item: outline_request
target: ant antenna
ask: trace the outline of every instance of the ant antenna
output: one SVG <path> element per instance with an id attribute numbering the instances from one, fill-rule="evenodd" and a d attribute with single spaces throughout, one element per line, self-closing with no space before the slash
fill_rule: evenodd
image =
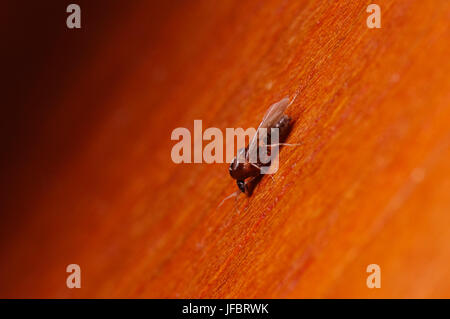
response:
<path id="1" fill-rule="evenodd" d="M 238 191 L 240 190 L 236 191 L 231 194 L 222 200 L 220 204 L 216 207 L 219 208 L 223 205 L 224 202 L 233 197 L 236 197 L 236 200 L 238 195 L 239 195 L 240 191 Z"/>

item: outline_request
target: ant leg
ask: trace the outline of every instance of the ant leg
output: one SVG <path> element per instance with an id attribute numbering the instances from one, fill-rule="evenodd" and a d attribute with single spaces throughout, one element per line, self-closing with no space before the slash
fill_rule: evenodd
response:
<path id="1" fill-rule="evenodd" d="M 238 196 L 236 196 L 235 199 L 235 204 L 234 202 L 235 206 L 234 204 L 235 208 L 236 212 L 237 210 L 238 215 L 240 215 L 240 211 L 239 211 L 237 203 L 238 203 L 237 198 L 238 200 Z"/>
<path id="2" fill-rule="evenodd" d="M 249 162 L 251 165 L 260 170 L 261 168 L 257 165 L 251 162 Z"/>
<path id="3" fill-rule="evenodd" d="M 230 199 L 230 198 L 234 197 L 238 198 L 237 197 L 240 193 L 239 189 L 238 191 L 234 192 L 222 200 L 220 204 L 219 204 L 217 208 L 220 208 L 226 200 Z"/>

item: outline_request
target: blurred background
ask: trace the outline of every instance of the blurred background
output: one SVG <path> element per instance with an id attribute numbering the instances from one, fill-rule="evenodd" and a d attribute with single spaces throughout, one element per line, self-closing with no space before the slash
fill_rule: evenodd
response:
<path id="1" fill-rule="evenodd" d="M 367 29 L 367 6 L 374 1 L 278 1 L 164 1 L 80 0 L 82 29 L 66 28 L 66 6 L 75 1 L 6 1 L 2 6 L 2 89 L 0 192 L 0 297 L 5 298 L 305 298 L 450 297 L 450 107 L 450 2 L 445 0 L 380 0 L 382 29 Z M 272 178 L 263 178 L 250 198 L 243 196 L 218 204 L 237 189 L 224 164 L 174 164 L 170 159 L 172 130 L 178 127 L 192 128 L 194 119 L 201 119 L 205 127 L 256 127 L 269 105 L 294 92 L 300 93 L 288 113 L 296 121 L 288 142 L 304 144 L 297 148 L 282 148 L 279 171 Z M 67 289 L 66 265 L 80 264 L 82 289 Z M 366 284 L 368 264 L 379 264 L 383 287 L 370 290 Z"/>

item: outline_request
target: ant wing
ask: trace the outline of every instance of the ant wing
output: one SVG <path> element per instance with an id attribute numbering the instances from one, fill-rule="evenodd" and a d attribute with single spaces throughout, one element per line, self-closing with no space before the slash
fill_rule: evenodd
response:
<path id="1" fill-rule="evenodd" d="M 236 160 L 239 163 L 245 163 L 246 161 L 246 153 L 247 149 L 246 148 L 243 148 L 239 149 L 237 153 Z"/>
<path id="2" fill-rule="evenodd" d="M 252 153 L 257 151 L 259 144 L 259 140 L 258 136 L 261 128 L 266 128 L 270 129 L 279 121 L 283 114 L 285 110 L 294 100 L 289 104 L 289 97 L 287 96 L 281 100 L 271 105 L 265 115 L 250 143 L 248 149 L 247 156 Z"/>

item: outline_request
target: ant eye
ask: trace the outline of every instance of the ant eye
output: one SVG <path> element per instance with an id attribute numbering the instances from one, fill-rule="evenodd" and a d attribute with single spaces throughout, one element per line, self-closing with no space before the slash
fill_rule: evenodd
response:
<path id="1" fill-rule="evenodd" d="M 237 183 L 237 185 L 239 189 L 242 193 L 245 193 L 245 182 L 241 180 L 238 180 Z"/>

